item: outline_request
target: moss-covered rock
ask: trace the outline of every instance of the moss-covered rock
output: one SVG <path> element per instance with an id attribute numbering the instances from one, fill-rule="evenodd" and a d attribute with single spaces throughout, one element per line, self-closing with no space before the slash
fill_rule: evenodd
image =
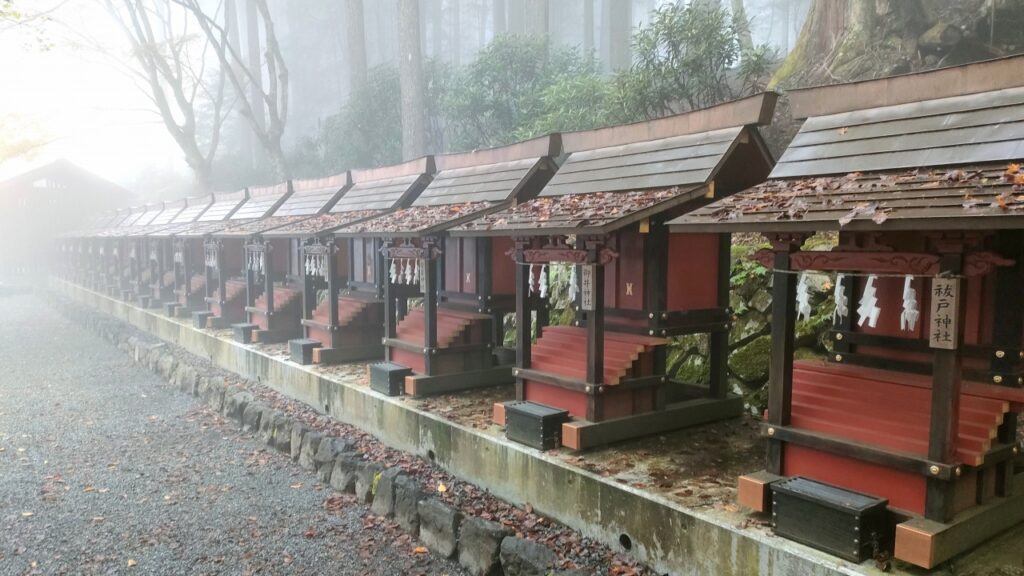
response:
<path id="1" fill-rule="evenodd" d="M 729 366 L 733 374 L 745 384 L 752 384 L 756 387 L 763 383 L 767 378 L 768 372 L 768 365 L 771 349 L 771 337 L 766 335 L 757 338 L 746 345 L 732 352 L 729 361 Z"/>

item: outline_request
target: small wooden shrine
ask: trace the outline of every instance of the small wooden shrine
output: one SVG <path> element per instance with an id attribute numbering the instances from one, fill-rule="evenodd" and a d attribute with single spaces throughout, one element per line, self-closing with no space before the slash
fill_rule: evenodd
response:
<path id="1" fill-rule="evenodd" d="M 912 75 L 788 92 L 794 117 L 808 118 L 765 183 L 671 222 L 673 232 L 761 232 L 771 244 L 755 258 L 773 271 L 772 340 L 768 407 L 762 429 L 767 445 L 767 470 L 740 478 L 739 502 L 757 511 L 772 512 L 776 532 L 858 562 L 888 549 L 899 559 L 928 569 L 1024 520 L 1024 479 L 1015 463 L 1019 451 L 1018 414 L 1024 406 L 1024 308 L 1019 300 L 1024 254 L 1024 97 L 1023 56 Z M 830 355 L 821 361 L 794 360 L 794 324 L 812 313 L 811 276 L 829 276 L 828 301 L 834 308 Z M 867 498 L 890 510 L 885 525 L 852 533 L 841 520 L 851 509 L 838 501 Z M 821 231 L 838 232 L 838 243 L 830 250 L 805 250 L 805 239 Z M 794 501 L 787 477 L 801 477 L 802 496 Z M 840 547 L 827 543 L 829 535 L 845 534 Z M 805 529 L 792 519 L 803 514 Z"/>
<path id="2" fill-rule="evenodd" d="M 171 223 L 189 204 L 189 199 L 180 199 L 175 201 L 167 201 L 163 203 L 163 210 L 146 225 L 134 227 L 128 234 L 124 241 L 129 245 L 128 252 L 134 274 L 129 284 L 133 300 L 137 301 L 144 307 L 148 308 L 152 300 L 153 284 L 160 280 L 158 242 L 148 235 L 168 227 Z M 199 199 L 193 199 L 194 203 Z"/>
<path id="3" fill-rule="evenodd" d="M 136 213 L 128 217 L 122 224 L 99 233 L 104 240 L 100 247 L 101 252 L 111 251 L 114 262 L 112 269 L 116 272 L 116 278 L 112 284 L 108 286 L 108 293 L 127 301 L 134 301 L 137 292 L 142 265 L 142 259 L 135 240 L 137 235 L 145 232 L 150 224 L 164 209 L 164 202 L 147 205 Z"/>
<path id="4" fill-rule="evenodd" d="M 130 209 L 124 208 L 99 215 L 92 221 L 80 229 L 68 232 L 62 235 L 59 248 L 64 266 L 64 278 L 95 290 L 102 286 L 101 277 L 104 271 L 104 263 L 100 257 L 99 244 L 97 237 L 101 232 L 117 225 L 129 214 Z"/>
<path id="5" fill-rule="evenodd" d="M 170 276 L 173 288 L 173 299 L 162 304 L 169 315 L 187 316 L 196 312 L 205 312 L 208 304 L 213 316 L 220 317 L 222 305 L 237 313 L 228 315 L 235 322 L 243 320 L 244 297 L 229 298 L 225 304 L 220 304 L 220 299 L 216 297 L 222 280 L 216 272 L 220 269 L 242 271 L 242 250 L 240 241 L 235 250 L 227 250 L 222 253 L 217 242 L 213 242 L 209 237 L 214 233 L 225 229 L 233 223 L 239 224 L 250 220 L 231 220 L 249 200 L 249 191 L 243 190 L 231 193 L 218 192 L 212 195 L 212 202 L 196 217 L 184 222 L 192 215 L 182 213 L 174 224 L 151 235 L 160 240 L 169 252 L 169 265 L 165 268 L 164 277 Z M 280 195 L 269 195 L 270 202 L 283 200 Z M 244 282 L 239 280 L 241 292 L 244 296 Z M 216 248 L 211 255 L 211 242 Z"/>
<path id="6" fill-rule="evenodd" d="M 264 239 L 290 239 L 293 250 L 298 249 L 303 337 L 289 342 L 293 360 L 300 363 L 333 363 L 383 358 L 384 313 L 383 286 L 384 272 L 378 261 L 382 259 L 379 238 L 335 238 L 333 231 L 407 206 L 429 183 L 434 171 L 433 157 L 425 157 L 398 165 L 351 171 L 352 185 L 327 213 L 264 232 Z M 336 178 L 317 181 L 294 181 L 295 188 L 335 188 L 340 181 Z"/>
<path id="7" fill-rule="evenodd" d="M 448 229 L 535 196 L 557 169 L 554 159 L 560 152 L 560 139 L 556 134 L 504 147 L 435 157 L 436 176 L 409 207 L 337 230 L 336 236 L 352 239 L 352 246 L 361 246 L 360 268 L 373 261 L 373 272 L 383 285 L 385 331 L 384 338 L 386 365 L 376 366 L 401 379 L 405 394 L 423 395 L 455 391 L 512 382 L 510 355 L 502 353 L 504 316 L 514 310 L 513 266 L 504 253 L 511 248 L 510 240 L 499 238 L 455 238 L 447 235 Z M 368 285 L 368 277 L 358 273 L 351 281 Z M 378 240 L 385 259 L 377 261 L 374 256 Z M 422 299 L 419 306 L 409 307 L 412 299 Z"/>
<path id="8" fill-rule="evenodd" d="M 562 135 L 567 159 L 537 198 L 477 219 L 451 232 L 455 237 L 510 238 L 514 243 L 503 259 L 514 263 L 516 293 L 516 401 L 495 405 L 495 418 L 514 438 L 518 425 L 506 422 L 506 410 L 522 408 L 524 402 L 561 410 L 562 420 L 550 419 L 550 436 L 560 436 L 560 444 L 577 450 L 740 415 L 743 401 L 727 392 L 726 369 L 730 315 L 728 308 L 730 246 L 728 234 L 669 234 L 665 221 L 764 180 L 773 162 L 757 127 L 770 123 L 777 95 L 766 93 L 714 107 L 653 121 Z M 707 333 L 710 351 L 708 382 L 680 382 L 666 372 L 667 345 L 672 336 Z M 554 266 L 567 270 L 575 315 L 570 325 L 545 326 L 550 314 L 532 295 L 546 296 L 550 286 L 549 274 Z"/>
<path id="9" fill-rule="evenodd" d="M 161 308 L 165 302 L 174 302 L 175 277 L 173 257 L 174 251 L 172 240 L 174 231 L 192 225 L 212 204 L 216 197 L 210 196 L 185 199 L 183 207 L 167 221 L 163 212 L 152 224 L 153 231 L 146 232 L 144 249 L 149 267 L 149 292 L 140 296 L 140 303 L 145 307 Z"/>
<path id="10" fill-rule="evenodd" d="M 303 180 L 279 184 L 276 188 L 282 191 L 291 190 L 290 194 L 270 216 L 235 226 L 213 234 L 214 240 L 237 239 L 243 243 L 246 292 L 246 321 L 232 324 L 237 341 L 269 343 L 286 341 L 302 335 L 302 271 L 301 242 L 292 236 L 270 237 L 264 235 L 269 231 L 322 215 L 332 208 L 351 185 L 350 173 L 345 173 L 317 180 Z"/>

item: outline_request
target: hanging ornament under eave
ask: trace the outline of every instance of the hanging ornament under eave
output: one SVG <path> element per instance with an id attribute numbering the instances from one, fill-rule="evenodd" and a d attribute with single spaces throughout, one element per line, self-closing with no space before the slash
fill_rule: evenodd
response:
<path id="1" fill-rule="evenodd" d="M 838 323 L 847 317 L 849 313 L 848 302 L 848 298 L 846 295 L 844 282 L 846 278 L 844 274 L 838 273 L 836 277 L 833 299 L 835 306 L 833 317 L 833 322 Z"/>
<path id="2" fill-rule="evenodd" d="M 539 296 L 542 298 L 546 298 L 548 293 L 548 283 L 547 266 L 543 265 L 540 270 L 539 291 Z"/>
<path id="3" fill-rule="evenodd" d="M 390 269 L 389 270 L 390 282 L 393 284 L 397 283 L 398 275 L 397 263 L 397 259 L 391 259 Z"/>
<path id="4" fill-rule="evenodd" d="M 578 293 L 577 276 L 577 271 L 575 265 L 570 265 L 571 270 L 569 282 L 569 288 L 568 288 L 570 300 L 573 302 L 576 302 Z"/>
<path id="5" fill-rule="evenodd" d="M 797 321 L 809 319 L 811 314 L 810 297 L 809 287 L 806 274 L 805 272 L 800 275 L 796 290 L 797 316 Z"/>
<path id="6" fill-rule="evenodd" d="M 908 274 L 905 278 L 903 293 L 903 310 L 901 314 L 900 321 L 901 330 L 906 331 L 915 331 L 920 314 L 917 293 L 913 285 L 913 277 Z"/>
<path id="7" fill-rule="evenodd" d="M 858 309 L 858 326 L 863 326 L 865 322 L 872 328 L 876 327 L 881 308 L 877 305 L 878 301 L 874 284 L 878 277 L 872 274 L 868 276 Z"/>
<path id="8" fill-rule="evenodd" d="M 420 284 L 420 277 L 421 279 L 419 259 L 416 259 L 414 262 L 413 277 L 412 284 Z"/>
<path id="9" fill-rule="evenodd" d="M 413 266 L 410 259 L 406 259 L 405 264 L 404 273 L 405 271 L 405 281 L 407 285 L 413 285 Z"/>
<path id="10" fill-rule="evenodd" d="M 528 286 L 529 288 L 528 293 L 533 295 L 534 289 L 535 276 L 534 273 L 534 264 L 529 265 Z"/>

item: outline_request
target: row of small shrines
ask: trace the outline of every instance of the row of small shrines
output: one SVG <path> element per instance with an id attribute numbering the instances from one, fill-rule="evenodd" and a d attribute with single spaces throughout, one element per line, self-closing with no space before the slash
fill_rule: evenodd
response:
<path id="1" fill-rule="evenodd" d="M 807 119 L 781 158 L 774 162 L 758 130 L 771 120 L 778 95 L 769 93 L 646 123 L 544 137 L 501 148 L 425 158 L 399 165 L 120 211 L 62 243 L 67 278 L 100 292 L 193 320 L 197 328 L 232 328 L 239 342 L 289 342 L 292 360 L 307 365 L 371 360 L 371 386 L 380 393 L 424 396 L 514 382 L 517 400 L 494 406 L 494 418 L 509 438 L 544 450 L 560 446 L 578 450 L 741 415 L 743 405 L 728 387 L 730 233 L 762 232 L 771 245 L 754 256 L 774 272 L 769 398 L 762 428 L 767 447 L 766 470 L 740 478 L 739 501 L 757 512 L 771 513 L 775 532 L 857 562 L 885 550 L 917 566 L 932 567 L 1024 519 L 1024 496 L 1017 471 L 1017 414 L 1024 405 L 1024 307 L 1020 304 L 1024 177 L 1015 162 L 1024 156 L 1024 58 L 1010 58 L 902 77 L 789 92 L 793 117 Z M 832 354 L 823 361 L 793 361 L 795 322 L 812 312 L 807 272 L 834 275 Z M 682 382 L 666 371 L 666 350 L 672 336 L 706 334 L 710 345 L 708 382 Z M 550 325 L 550 273 L 568 266 L 573 323 Z M 809 235 L 838 229 L 838 244 L 830 250 L 802 250 Z M 515 316 L 515 348 L 504 346 L 505 316 Z"/>

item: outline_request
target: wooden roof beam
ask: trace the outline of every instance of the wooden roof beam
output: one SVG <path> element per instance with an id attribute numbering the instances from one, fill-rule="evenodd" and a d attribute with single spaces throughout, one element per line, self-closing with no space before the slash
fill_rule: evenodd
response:
<path id="1" fill-rule="evenodd" d="M 1024 86 L 1024 54 L 979 62 L 970 64 L 884 78 L 790 90 L 786 93 L 793 118 L 798 119 L 828 115 L 852 111 L 979 93 Z"/>

